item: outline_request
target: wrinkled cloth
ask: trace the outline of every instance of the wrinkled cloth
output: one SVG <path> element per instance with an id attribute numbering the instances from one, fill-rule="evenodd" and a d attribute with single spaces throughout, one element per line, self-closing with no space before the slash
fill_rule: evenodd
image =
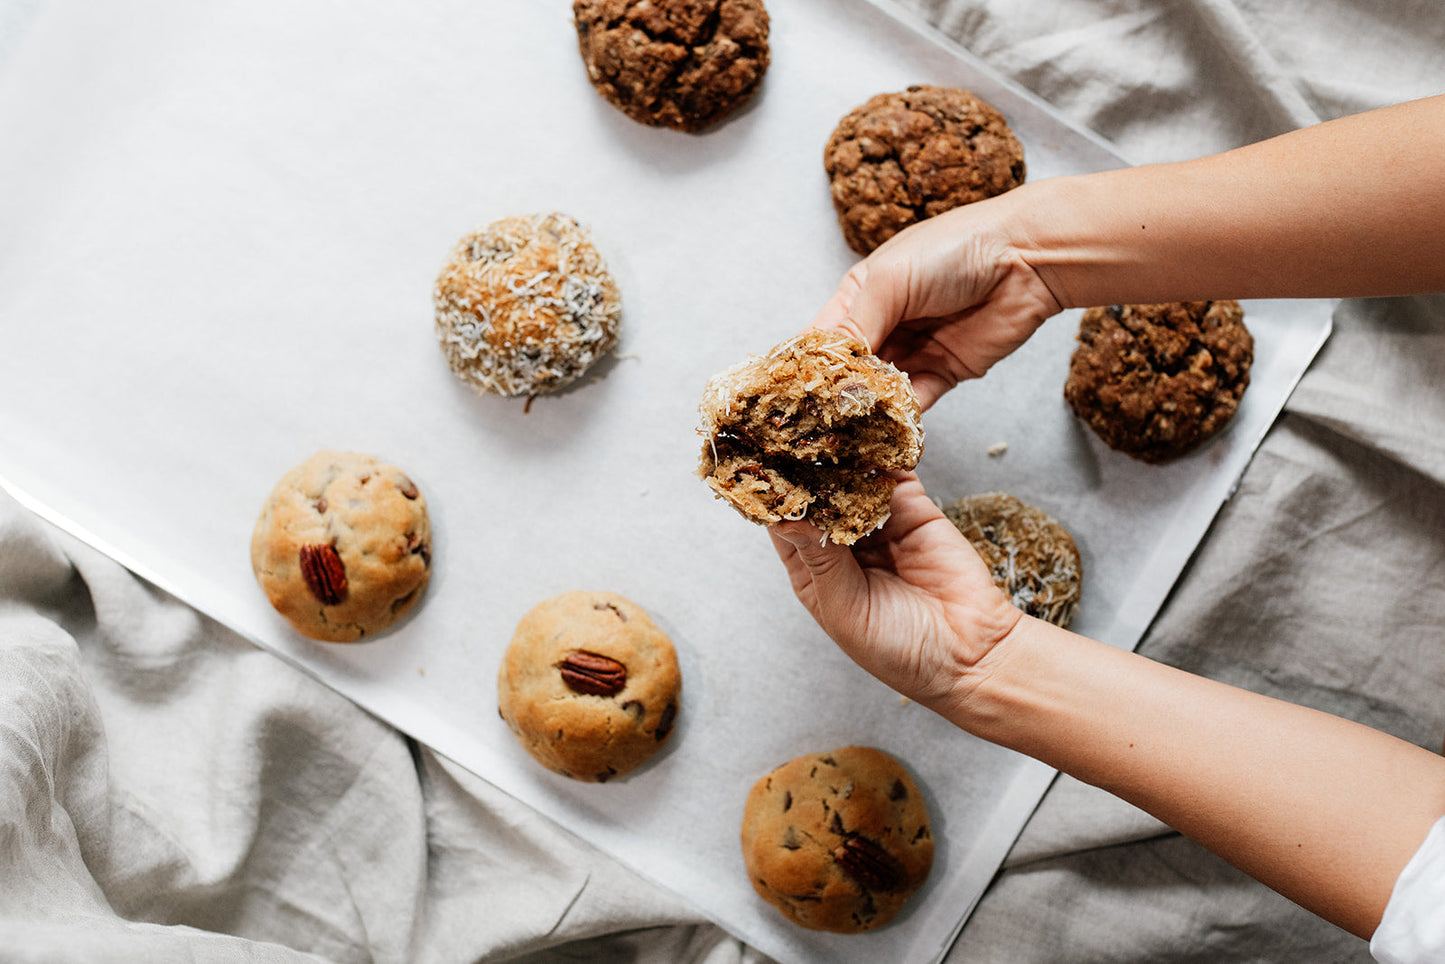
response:
<path id="1" fill-rule="evenodd" d="M 0 959 L 11 960 L 467 961 L 480 959 L 727 962 L 762 959 L 671 895 L 282 662 L 249 644 L 0 496 Z M 1140 647 L 1148 656 L 1219 680 L 1349 717 L 1437 751 L 1445 734 L 1445 328 L 1445 297 L 1344 301 L 1335 314 L 1335 332 L 1271 431 Z M 1199 156 L 1335 116 L 1441 91 L 1445 7 L 1422 0 L 903 0 L 899 2 L 1139 163 Z M 1291 904 L 1138 810 L 1065 776 L 1048 793 L 949 955 L 950 962 L 1370 961 L 1367 945 Z M 23 39 L 25 16 L 43 0 L 0 2 L 0 57 Z"/>

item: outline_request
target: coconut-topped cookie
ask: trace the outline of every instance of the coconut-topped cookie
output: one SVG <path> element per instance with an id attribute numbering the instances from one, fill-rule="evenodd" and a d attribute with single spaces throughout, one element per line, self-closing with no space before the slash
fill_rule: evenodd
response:
<path id="1" fill-rule="evenodd" d="M 553 213 L 503 218 L 463 237 L 454 247 L 434 286 L 435 331 L 451 370 L 477 392 L 513 396 L 552 392 L 574 381 L 615 346 L 620 329 L 621 305 L 617 286 L 585 228 L 569 216 Z"/>
<path id="2" fill-rule="evenodd" d="M 885 524 L 895 483 L 888 470 L 914 468 L 923 450 L 921 406 L 905 373 L 874 355 L 863 342 L 845 332 L 811 329 L 716 375 L 708 382 L 700 405 L 702 448 L 698 472 L 717 496 L 755 523 L 769 525 L 785 520 L 808 519 L 837 544 L 849 545 Z"/>
<path id="3" fill-rule="evenodd" d="M 1007 493 L 992 492 L 967 497 L 943 508 L 944 514 L 972 544 L 990 570 L 994 582 L 1016 606 L 1028 614 L 1066 628 L 1071 624 L 1080 603 L 1082 584 L 1082 558 L 1072 536 L 1055 518 Z"/>

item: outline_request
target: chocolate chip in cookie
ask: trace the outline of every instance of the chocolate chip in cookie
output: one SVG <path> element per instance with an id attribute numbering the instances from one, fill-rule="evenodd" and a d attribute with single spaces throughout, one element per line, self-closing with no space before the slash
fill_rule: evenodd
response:
<path id="1" fill-rule="evenodd" d="M 950 87 L 914 85 L 901 92 L 878 94 L 842 118 L 824 149 L 824 167 L 830 179 L 833 201 L 845 240 L 853 250 L 865 256 L 904 228 L 962 205 L 999 195 L 1023 183 L 1026 175 L 1023 148 L 1001 113 L 970 91 Z"/>
<path id="2" fill-rule="evenodd" d="M 637 122 L 695 133 L 722 121 L 748 100 L 760 83 L 769 64 L 769 17 L 761 0 L 574 0 L 573 9 L 580 50 L 590 82 L 606 100 Z"/>

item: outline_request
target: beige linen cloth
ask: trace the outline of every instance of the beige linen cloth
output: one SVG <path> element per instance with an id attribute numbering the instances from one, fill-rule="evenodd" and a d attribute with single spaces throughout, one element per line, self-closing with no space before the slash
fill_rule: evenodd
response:
<path id="1" fill-rule="evenodd" d="M 495 789 L 410 741 L 318 684 L 0 497 L 0 961 L 563 961 L 736 962 L 760 957 L 689 909 Z M 1228 682 L 1347 716 L 1437 750 L 1445 736 L 1445 297 L 1343 302 L 1332 338 L 1266 440 L 1140 648 L 1151 657 Z M 1416 0 L 905 0 L 909 8 L 1139 163 L 1199 156 L 1338 115 L 1445 90 L 1445 5 Z M 1108 794 L 1061 777 L 1041 806 L 955 945 L 950 962 L 1140 962 L 1369 961 L 1365 943 L 1324 924 Z M 0 0 L 0 83 L 5 59 L 40 0 Z"/>

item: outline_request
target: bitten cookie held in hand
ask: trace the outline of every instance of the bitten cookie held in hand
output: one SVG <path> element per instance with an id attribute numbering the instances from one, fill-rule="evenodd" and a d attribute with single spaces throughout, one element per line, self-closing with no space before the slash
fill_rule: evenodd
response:
<path id="1" fill-rule="evenodd" d="M 811 329 L 774 347 L 766 356 L 753 357 L 711 378 L 700 406 L 702 445 L 699 473 L 716 495 L 750 520 L 765 525 L 806 518 L 839 544 L 850 545 L 886 522 L 895 481 L 887 471 L 913 469 L 922 453 L 921 407 L 904 373 L 873 355 L 861 341 L 840 331 Z"/>
<path id="2" fill-rule="evenodd" d="M 642 608 L 614 592 L 574 591 L 543 601 L 526 614 L 517 627 L 498 674 L 499 713 L 527 752 L 541 765 L 564 776 L 586 782 L 602 782 L 629 773 L 658 751 L 672 732 L 679 711 L 681 678 L 673 644 Z"/>
<path id="3" fill-rule="evenodd" d="M 907 771 L 890 756 L 872 747 L 850 746 L 824 753 L 802 756 L 782 765 L 757 782 L 748 796 L 741 828 L 741 846 L 749 878 L 756 892 L 793 922 L 810 929 L 850 934 L 872 930 L 887 925 L 929 876 L 935 847 L 925 801 Z"/>
<path id="4" fill-rule="evenodd" d="M 426 502 L 415 483 L 399 469 L 366 454 L 321 451 L 285 474 L 266 501 L 252 535 L 251 556 L 254 575 L 273 606 L 299 633 L 324 642 L 352 642 L 386 629 L 413 607 L 430 578 L 431 536 Z"/>

